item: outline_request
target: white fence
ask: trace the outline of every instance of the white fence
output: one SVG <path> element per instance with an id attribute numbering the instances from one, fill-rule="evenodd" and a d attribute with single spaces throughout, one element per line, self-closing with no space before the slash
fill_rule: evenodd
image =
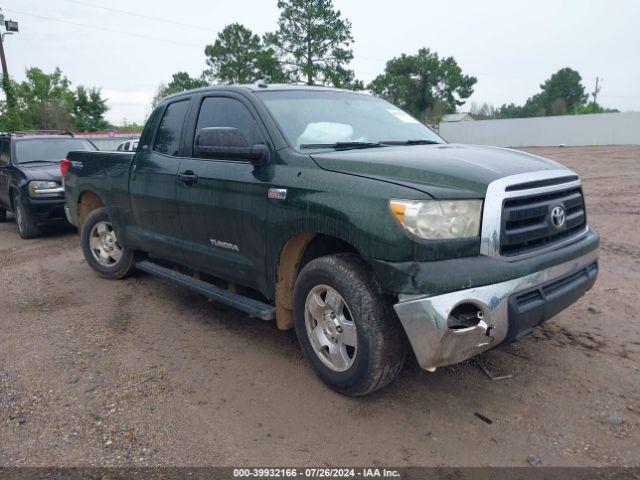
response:
<path id="1" fill-rule="evenodd" d="M 627 113 L 611 113 L 528 118 L 518 119 L 472 121 L 458 122 L 444 122 L 439 125 L 439 134 L 449 142 L 459 143 L 505 146 L 557 146 L 562 144 L 567 146 L 640 144 L 640 112 L 629 112 Z"/>

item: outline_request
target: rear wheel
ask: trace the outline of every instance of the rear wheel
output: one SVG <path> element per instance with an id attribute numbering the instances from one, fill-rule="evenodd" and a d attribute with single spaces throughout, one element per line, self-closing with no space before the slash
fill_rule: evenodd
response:
<path id="1" fill-rule="evenodd" d="M 135 268 L 135 252 L 121 246 L 112 225 L 110 216 L 107 209 L 103 207 L 90 213 L 83 223 L 81 233 L 81 243 L 85 258 L 91 267 L 102 277 L 116 279 L 121 279 L 131 274 Z"/>
<path id="2" fill-rule="evenodd" d="M 26 239 L 30 239 L 39 235 L 40 231 L 32 215 L 24 205 L 20 198 L 16 197 L 14 200 L 15 210 L 15 221 L 18 232 L 21 238 Z"/>
<path id="3" fill-rule="evenodd" d="M 368 394 L 389 384 L 397 375 L 403 366 L 406 350 L 406 343 L 398 319 L 390 307 L 390 302 L 378 285 L 366 263 L 356 255 L 342 254 L 317 258 L 308 263 L 301 272 L 296 282 L 294 293 L 294 317 L 296 334 L 302 350 L 319 377 L 333 389 L 345 395 L 358 396 Z"/>
<path id="4" fill-rule="evenodd" d="M 0 208 L 0 223 L 5 222 L 7 217 L 6 214 L 6 209 L 2 208 Z"/>

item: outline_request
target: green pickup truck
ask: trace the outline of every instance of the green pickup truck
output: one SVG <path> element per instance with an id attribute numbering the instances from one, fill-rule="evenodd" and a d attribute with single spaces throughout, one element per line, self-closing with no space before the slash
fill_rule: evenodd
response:
<path id="1" fill-rule="evenodd" d="M 320 378 L 335 390 L 348 395 L 364 395 L 387 385 L 398 375 L 410 347 L 421 367 L 428 370 L 458 362 L 529 333 L 533 328 L 572 304 L 594 285 L 598 271 L 599 235 L 588 226 L 579 176 L 552 160 L 504 148 L 448 144 L 434 132 L 394 105 L 368 94 L 326 88 L 259 84 L 250 86 L 219 86 L 184 92 L 164 99 L 150 115 L 135 153 L 71 152 L 62 164 L 67 216 L 80 229 L 83 252 L 89 265 L 103 277 L 120 279 L 138 269 L 191 289 L 263 320 L 275 320 L 279 330 L 294 328 L 302 351 Z"/>

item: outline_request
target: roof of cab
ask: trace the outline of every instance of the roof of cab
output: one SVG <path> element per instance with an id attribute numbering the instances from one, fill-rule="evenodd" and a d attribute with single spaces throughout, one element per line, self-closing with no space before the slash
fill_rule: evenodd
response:
<path id="1" fill-rule="evenodd" d="M 252 84 L 215 85 L 181 92 L 169 95 L 162 100 L 163 104 L 167 100 L 190 94 L 220 90 L 233 91 L 251 92 L 262 91 L 309 90 L 357 93 L 366 94 L 366 92 L 361 92 L 325 86 L 315 85 L 312 86 L 304 84 L 270 84 L 260 82 Z"/>

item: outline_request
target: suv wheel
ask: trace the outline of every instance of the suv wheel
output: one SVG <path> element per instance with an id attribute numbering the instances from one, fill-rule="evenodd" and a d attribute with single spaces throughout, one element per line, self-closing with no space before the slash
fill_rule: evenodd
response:
<path id="1" fill-rule="evenodd" d="M 131 274 L 135 268 L 135 252 L 121 246 L 112 225 L 108 210 L 103 207 L 90 213 L 83 223 L 81 233 L 81 245 L 86 260 L 93 269 L 102 277 L 116 279 L 121 279 Z"/>
<path id="2" fill-rule="evenodd" d="M 389 384 L 397 375 L 403 366 L 406 350 L 406 344 L 400 323 L 390 306 L 390 302 L 375 280 L 371 271 L 362 259 L 351 253 L 317 258 L 308 263 L 302 270 L 296 282 L 294 293 L 294 318 L 296 334 L 302 350 L 319 377 L 333 389 L 343 394 L 357 396 L 368 394 Z"/>
<path id="3" fill-rule="evenodd" d="M 20 198 L 15 197 L 14 201 L 15 209 L 15 221 L 18 232 L 21 238 L 26 239 L 30 239 L 39 235 L 40 231 L 34 220 L 32 215 L 24 205 Z"/>

